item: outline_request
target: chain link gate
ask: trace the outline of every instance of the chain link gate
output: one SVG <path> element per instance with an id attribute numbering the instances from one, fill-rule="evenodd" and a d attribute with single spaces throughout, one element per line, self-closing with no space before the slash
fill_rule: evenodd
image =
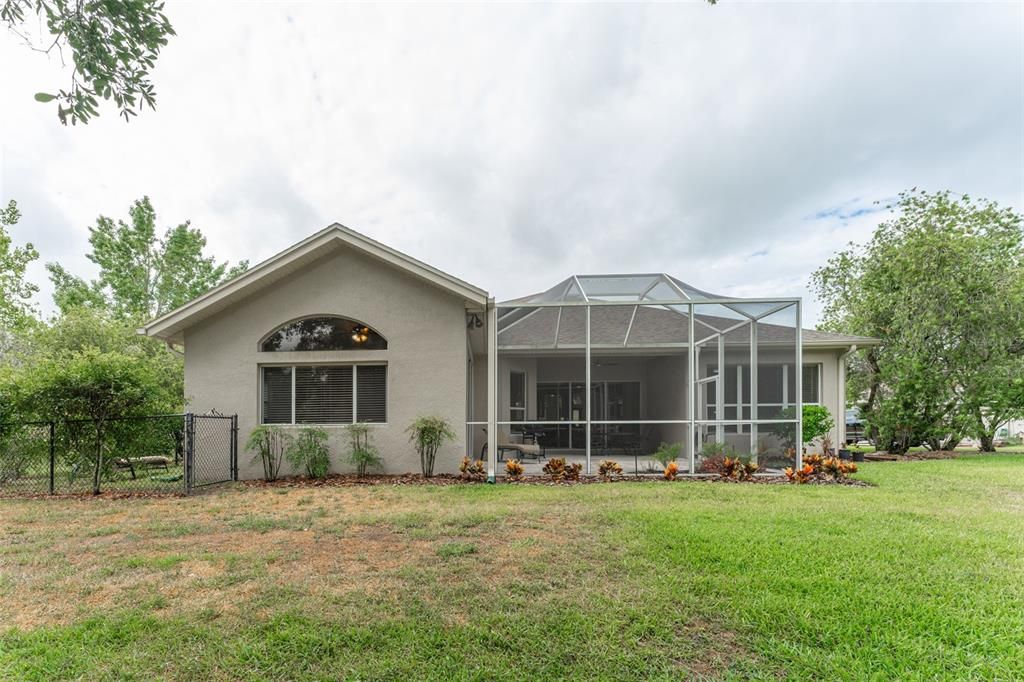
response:
<path id="1" fill-rule="evenodd" d="M 185 415 L 185 493 L 189 494 L 196 488 L 225 482 L 238 480 L 238 455 L 237 438 L 238 434 L 237 415 L 230 416 L 217 414 L 196 415 L 191 413 Z"/>

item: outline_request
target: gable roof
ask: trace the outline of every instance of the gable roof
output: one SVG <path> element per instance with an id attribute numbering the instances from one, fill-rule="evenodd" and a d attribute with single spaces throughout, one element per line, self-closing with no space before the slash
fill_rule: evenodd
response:
<path id="1" fill-rule="evenodd" d="M 148 322 L 137 331 L 141 334 L 179 342 L 185 329 L 266 287 L 341 246 L 350 247 L 370 257 L 399 269 L 464 300 L 467 304 L 485 306 L 489 297 L 486 291 L 411 257 L 340 224 L 335 223 L 249 269 L 236 277 L 217 286 L 176 309 Z"/>

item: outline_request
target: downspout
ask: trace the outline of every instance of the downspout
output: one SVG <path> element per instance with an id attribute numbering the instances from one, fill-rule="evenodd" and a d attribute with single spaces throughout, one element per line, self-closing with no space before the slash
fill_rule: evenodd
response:
<path id="1" fill-rule="evenodd" d="M 487 473 L 487 479 L 489 483 L 494 483 L 496 479 L 498 439 L 497 408 L 497 309 L 493 298 L 489 298 L 487 302 L 486 328 L 487 338 L 487 420 L 488 424 L 487 439 L 488 450 Z"/>
<path id="2" fill-rule="evenodd" d="M 837 437 L 834 446 L 837 452 L 846 445 L 845 400 L 846 366 L 846 359 L 851 355 L 858 350 L 858 346 L 855 344 L 849 346 L 848 350 L 839 357 L 837 368 L 837 407 L 841 414 L 841 418 L 837 418 L 836 425 L 836 433 Z"/>

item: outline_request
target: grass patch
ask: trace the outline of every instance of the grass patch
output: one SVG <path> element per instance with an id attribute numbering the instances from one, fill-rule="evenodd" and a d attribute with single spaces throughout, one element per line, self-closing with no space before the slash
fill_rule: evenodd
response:
<path id="1" fill-rule="evenodd" d="M 478 549 L 475 544 L 466 542 L 447 542 L 438 547 L 437 552 L 438 556 L 446 559 L 459 557 L 478 553 Z"/>
<path id="2" fill-rule="evenodd" d="M 0 500 L 0 679 L 562 679 L 1024 679 L 1024 469 L 1024 456 L 1000 454 L 942 461 L 866 463 L 859 474 L 876 487 L 724 485 L 703 482 L 598 485 L 567 488 L 536 486 L 297 488 L 287 495 L 270 489 L 227 487 L 190 499 L 49 501 Z"/>

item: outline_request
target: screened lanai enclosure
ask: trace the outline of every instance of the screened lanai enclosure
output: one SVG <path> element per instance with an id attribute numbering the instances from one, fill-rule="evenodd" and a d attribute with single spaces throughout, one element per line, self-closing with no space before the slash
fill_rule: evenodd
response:
<path id="1" fill-rule="evenodd" d="M 503 474 L 502 459 L 515 458 L 528 464 L 557 456 L 581 462 L 589 474 L 602 459 L 616 459 L 627 472 L 661 471 L 651 456 L 660 449 L 678 452 L 679 472 L 700 473 L 705 459 L 722 454 L 749 457 L 766 473 L 798 464 L 802 389 L 800 299 L 737 299 L 709 294 L 666 274 L 574 276 L 537 295 L 494 304 L 484 319 L 472 315 L 467 329 L 470 360 L 467 437 L 473 450 L 488 460 L 490 474 Z"/>

